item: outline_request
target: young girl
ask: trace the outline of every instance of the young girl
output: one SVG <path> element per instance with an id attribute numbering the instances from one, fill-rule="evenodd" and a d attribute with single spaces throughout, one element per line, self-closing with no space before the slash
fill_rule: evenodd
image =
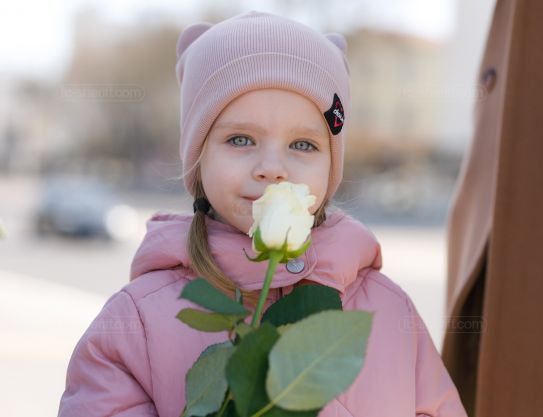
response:
<path id="1" fill-rule="evenodd" d="M 251 240 L 247 233 L 252 223 L 252 201 L 260 197 L 268 184 L 284 181 L 307 184 L 317 200 L 310 210 L 315 217 L 310 248 L 300 257 L 277 267 L 266 307 L 299 285 L 310 283 L 330 286 L 340 293 L 344 310 L 360 309 L 375 312 L 363 369 L 348 390 L 326 405 L 319 417 L 397 417 L 420 416 L 458 417 L 467 416 L 456 389 L 411 299 L 398 285 L 379 272 L 381 265 L 380 244 L 364 225 L 339 209 L 330 210 L 329 203 L 342 179 L 345 125 L 350 118 L 350 85 L 345 38 L 339 34 L 321 34 L 297 22 L 273 14 L 250 11 L 215 24 L 197 23 L 183 30 L 177 45 L 177 73 L 182 95 L 181 152 L 184 184 L 194 199 L 194 214 L 156 213 L 147 223 L 147 233 L 131 265 L 130 282 L 110 298 L 77 344 L 68 366 L 66 388 L 60 403 L 60 417 L 146 416 L 179 417 L 184 407 L 185 375 L 207 345 L 227 340 L 227 334 L 198 332 L 175 318 L 180 309 L 195 305 L 178 297 L 185 284 L 200 275 L 232 297 L 236 287 L 242 288 L 247 306 L 255 305 L 268 263 L 247 261 L 243 249 L 252 257 Z"/>

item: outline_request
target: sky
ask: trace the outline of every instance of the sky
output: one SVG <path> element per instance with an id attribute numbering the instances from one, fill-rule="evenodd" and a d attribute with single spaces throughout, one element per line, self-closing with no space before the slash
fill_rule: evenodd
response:
<path id="1" fill-rule="evenodd" d="M 140 0 L 18 0 L 14 2 L 2 2 L 0 9 L 0 75 L 51 78 L 58 77 L 70 58 L 74 27 L 73 18 L 79 9 L 90 4 L 109 19 L 120 24 L 135 22 L 141 15 L 165 17 L 170 21 L 179 22 L 180 27 L 198 20 L 202 5 L 217 7 L 234 7 L 240 12 L 252 9 L 284 14 L 320 30 L 323 21 L 339 32 L 346 32 L 356 27 L 376 28 L 414 35 L 438 41 L 445 40 L 453 34 L 455 26 L 456 0 L 329 0 L 325 1 L 309 0 L 290 1 L 286 0 L 231 0 L 227 2 L 204 0 L 156 0 L 152 1 Z M 322 6 L 314 7 L 319 2 Z"/>

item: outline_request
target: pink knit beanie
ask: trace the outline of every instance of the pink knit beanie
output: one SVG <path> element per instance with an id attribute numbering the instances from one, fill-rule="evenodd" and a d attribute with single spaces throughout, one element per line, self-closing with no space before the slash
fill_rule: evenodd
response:
<path id="1" fill-rule="evenodd" d="M 347 44 L 344 36 L 338 33 L 321 34 L 309 27 L 291 19 L 265 12 L 251 11 L 231 17 L 214 25 L 206 22 L 195 23 L 185 28 L 178 38 L 176 73 L 178 82 L 181 86 L 181 130 L 180 153 L 183 165 L 184 184 L 188 192 L 194 197 L 195 165 L 200 155 L 204 141 L 214 121 L 229 102 L 247 91 L 264 88 L 278 88 L 294 91 L 313 101 L 320 110 L 329 129 L 331 156 L 331 170 L 326 198 L 331 198 L 337 190 L 343 175 L 345 122 L 350 118 L 350 71 L 346 56 Z"/>

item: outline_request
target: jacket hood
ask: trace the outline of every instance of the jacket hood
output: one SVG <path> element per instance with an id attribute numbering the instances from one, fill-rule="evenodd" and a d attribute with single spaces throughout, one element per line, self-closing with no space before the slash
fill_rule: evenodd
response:
<path id="1" fill-rule="evenodd" d="M 359 221 L 337 207 L 320 226 L 312 229 L 311 234 L 312 244 L 300 258 L 304 261 L 304 268 L 298 273 L 289 272 L 284 263 L 278 265 L 270 288 L 284 287 L 305 279 L 334 288 L 344 294 L 346 289 L 357 277 L 360 270 L 368 267 L 379 270 L 382 265 L 380 245 L 371 231 Z M 194 214 L 183 214 L 156 212 L 146 223 L 147 231 L 132 261 L 130 273 L 130 281 L 148 272 L 183 267 L 191 269 L 186 242 L 192 219 Z M 206 215 L 205 220 L 208 232 L 208 241 L 212 255 L 221 269 L 238 287 L 248 290 L 256 290 L 262 288 L 268 262 L 252 262 L 247 259 L 242 249 L 252 258 L 256 255 L 252 249 L 252 238 L 230 225 L 221 222 Z M 188 277 L 195 278 L 193 271 Z"/>

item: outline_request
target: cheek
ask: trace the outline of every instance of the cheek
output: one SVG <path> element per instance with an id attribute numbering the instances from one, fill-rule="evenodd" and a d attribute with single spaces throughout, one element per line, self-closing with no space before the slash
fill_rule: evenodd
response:
<path id="1" fill-rule="evenodd" d="M 313 169 L 308 171 L 306 177 L 308 186 L 310 187 L 311 193 L 316 196 L 316 205 L 313 207 L 317 208 L 323 200 L 327 190 L 329 181 L 330 169 L 329 164 L 325 163 L 324 164 L 316 165 Z"/>
<path id="2" fill-rule="evenodd" d="M 210 153 L 202 165 L 202 180 L 207 193 L 213 192 L 219 195 L 224 195 L 225 193 L 234 192 L 238 188 L 242 178 L 244 177 L 242 170 L 245 165 L 233 162 L 232 160 L 218 153 L 214 154 Z"/>
<path id="3" fill-rule="evenodd" d="M 304 176 L 310 180 L 314 184 L 318 184 L 327 183 L 330 172 L 330 164 L 328 160 L 324 159 L 320 159 L 306 165 L 303 170 Z"/>

